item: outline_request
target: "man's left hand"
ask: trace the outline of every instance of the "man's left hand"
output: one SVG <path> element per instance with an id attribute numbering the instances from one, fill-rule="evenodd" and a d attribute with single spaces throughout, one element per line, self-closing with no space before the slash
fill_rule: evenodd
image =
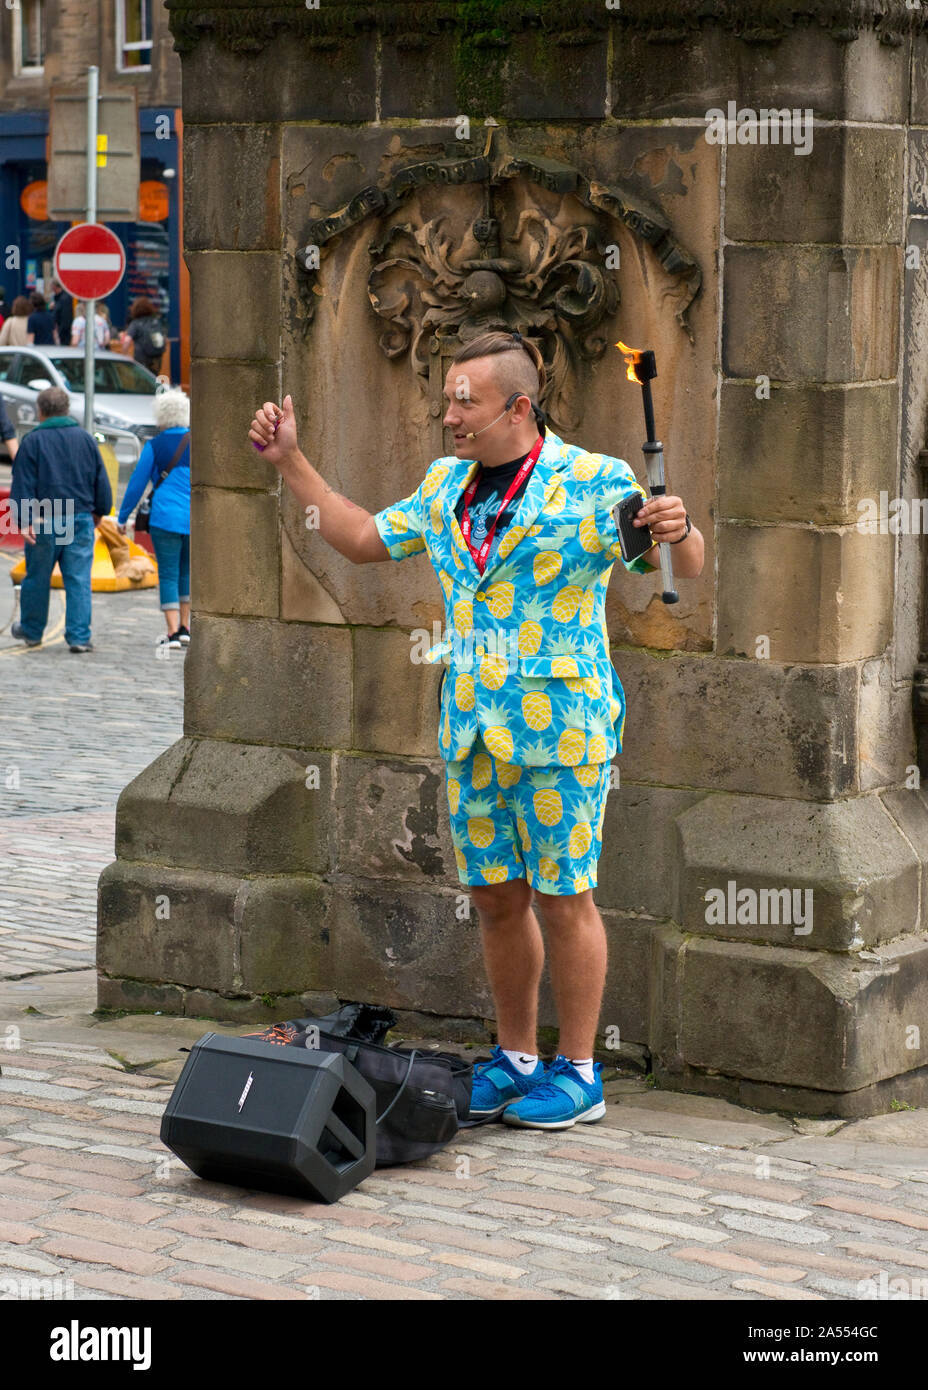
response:
<path id="1" fill-rule="evenodd" d="M 672 542 L 682 539 L 686 529 L 686 509 L 680 497 L 665 494 L 650 498 L 640 509 L 634 519 L 634 526 L 649 525 L 655 543 Z"/>
<path id="2" fill-rule="evenodd" d="M 30 523 L 25 530 L 21 532 L 23 539 L 29 544 L 36 544 L 36 538 L 33 527 Z"/>

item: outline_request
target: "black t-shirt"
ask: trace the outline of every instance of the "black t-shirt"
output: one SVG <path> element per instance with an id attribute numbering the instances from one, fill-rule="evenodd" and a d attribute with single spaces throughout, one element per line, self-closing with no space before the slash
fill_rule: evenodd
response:
<path id="1" fill-rule="evenodd" d="M 54 345 L 54 329 L 55 323 L 52 313 L 47 310 L 39 310 L 31 312 L 27 321 L 27 330 L 34 334 L 34 345 Z"/>
<path id="2" fill-rule="evenodd" d="M 492 468 L 485 468 L 481 465 L 475 493 L 469 508 L 471 527 L 470 542 L 478 550 L 495 518 L 501 502 L 520 467 L 528 456 L 529 451 L 516 459 Z M 511 523 L 532 474 L 530 471 L 509 500 L 498 521 L 491 550 L 487 558 L 487 566 L 493 558 L 506 529 Z M 459 526 L 463 518 L 466 487 L 458 499 L 455 510 Z"/>

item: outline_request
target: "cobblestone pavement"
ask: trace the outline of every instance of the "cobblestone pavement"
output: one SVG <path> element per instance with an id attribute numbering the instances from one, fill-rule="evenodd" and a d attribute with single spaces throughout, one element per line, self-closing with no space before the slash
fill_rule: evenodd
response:
<path id="1" fill-rule="evenodd" d="M 163 622 L 152 590 L 141 594 L 94 596 L 94 654 L 72 656 L 60 638 L 62 604 L 55 594 L 48 645 L 28 653 L 1 630 L 0 816 L 0 1280 L 28 1298 L 51 1280 L 61 1296 L 82 1299 L 406 1299 L 859 1300 L 871 1279 L 878 1297 L 928 1296 L 928 1110 L 906 1111 L 854 1122 L 798 1120 L 750 1111 L 718 1100 L 651 1090 L 641 1076 L 611 1076 L 604 1121 L 563 1132 L 515 1131 L 500 1124 L 465 1133 L 431 1160 L 377 1172 L 333 1207 L 200 1181 L 159 1143 L 160 1118 L 190 1043 L 206 1031 L 246 1032 L 249 1028 L 155 1015 L 96 1019 L 93 959 L 96 875 L 112 857 L 114 803 L 122 786 L 181 734 L 182 653 L 160 661 L 152 653 Z M 9 593 L 0 588 L 0 630 L 9 622 Z"/>
<path id="2" fill-rule="evenodd" d="M 52 590 L 49 620 L 41 648 L 29 649 L 9 636 L 15 601 L 8 575 L 20 554 L 6 550 L 0 552 L 0 687 L 3 699 L 0 740 L 0 979 L 22 977 L 40 970 L 81 969 L 93 964 L 96 927 L 96 882 L 103 867 L 114 858 L 114 814 L 117 795 L 128 782 L 182 734 L 183 652 L 172 651 L 166 660 L 156 656 L 156 642 L 164 628 L 156 590 L 93 595 L 93 653 L 72 655 L 64 641 L 64 591 Z"/>

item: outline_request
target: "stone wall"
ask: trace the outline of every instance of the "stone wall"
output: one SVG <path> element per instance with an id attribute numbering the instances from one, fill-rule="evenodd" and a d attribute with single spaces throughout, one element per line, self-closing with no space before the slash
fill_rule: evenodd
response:
<path id="1" fill-rule="evenodd" d="M 436 741 L 438 671 L 410 662 L 410 630 L 442 620 L 441 592 L 426 558 L 354 568 L 323 544 L 245 440 L 255 404 L 293 393 L 306 455 L 342 491 L 372 511 L 415 489 L 431 456 L 435 398 L 406 351 L 387 357 L 368 287 L 373 243 L 404 219 L 418 230 L 444 216 L 457 246 L 481 205 L 477 186 L 423 179 L 399 205 L 354 221 L 327 243 L 315 278 L 299 262 L 309 231 L 367 189 L 386 190 L 407 166 L 482 154 L 491 117 L 495 151 L 575 172 L 574 192 L 514 178 L 500 192 L 504 228 L 529 206 L 553 229 L 595 223 L 620 248 L 619 303 L 602 332 L 657 351 L 655 403 L 669 479 L 707 539 L 705 569 L 667 610 L 655 580 L 615 572 L 608 600 L 614 659 L 629 700 L 620 788 L 610 795 L 597 895 L 610 939 L 610 969 L 600 1025 L 649 1050 L 660 1083 L 813 1114 L 868 1114 L 899 1098 L 925 1103 L 928 976 L 925 909 L 928 808 L 918 788 L 911 709 L 924 557 L 919 537 L 858 531 L 860 498 L 913 495 L 925 427 L 925 275 L 906 248 L 925 247 L 928 14 L 897 4 L 602 4 L 218 5 L 167 0 L 184 70 L 185 247 L 193 291 L 193 640 L 187 660 L 185 737 L 124 790 L 117 818 L 117 858 L 100 879 L 100 1005 L 279 1019 L 325 997 L 382 1002 L 444 1035 L 485 1037 L 492 1023 L 475 915 L 462 920 Z M 640 398 L 612 347 L 572 371 L 568 393 L 582 425 L 564 436 L 628 459 L 642 480 Z M 812 150 L 706 140 L 707 111 L 737 107 L 812 109 Z M 707 918 L 707 892 L 736 888 L 812 890 L 813 928 Z M 592 213 L 577 191 L 592 184 L 618 191 L 624 214 Z M 556 1022 L 546 974 L 540 1023 Z M 470 118 L 470 141 L 457 140 L 459 116 Z"/>

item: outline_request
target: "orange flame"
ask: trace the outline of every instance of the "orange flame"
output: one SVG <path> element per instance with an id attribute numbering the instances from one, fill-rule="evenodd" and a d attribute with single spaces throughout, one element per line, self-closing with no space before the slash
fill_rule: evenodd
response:
<path id="1" fill-rule="evenodd" d="M 641 360 L 643 350 L 634 349 L 619 341 L 615 345 L 623 354 L 628 365 L 626 373 L 628 380 L 636 384 L 640 384 L 634 368 Z"/>

